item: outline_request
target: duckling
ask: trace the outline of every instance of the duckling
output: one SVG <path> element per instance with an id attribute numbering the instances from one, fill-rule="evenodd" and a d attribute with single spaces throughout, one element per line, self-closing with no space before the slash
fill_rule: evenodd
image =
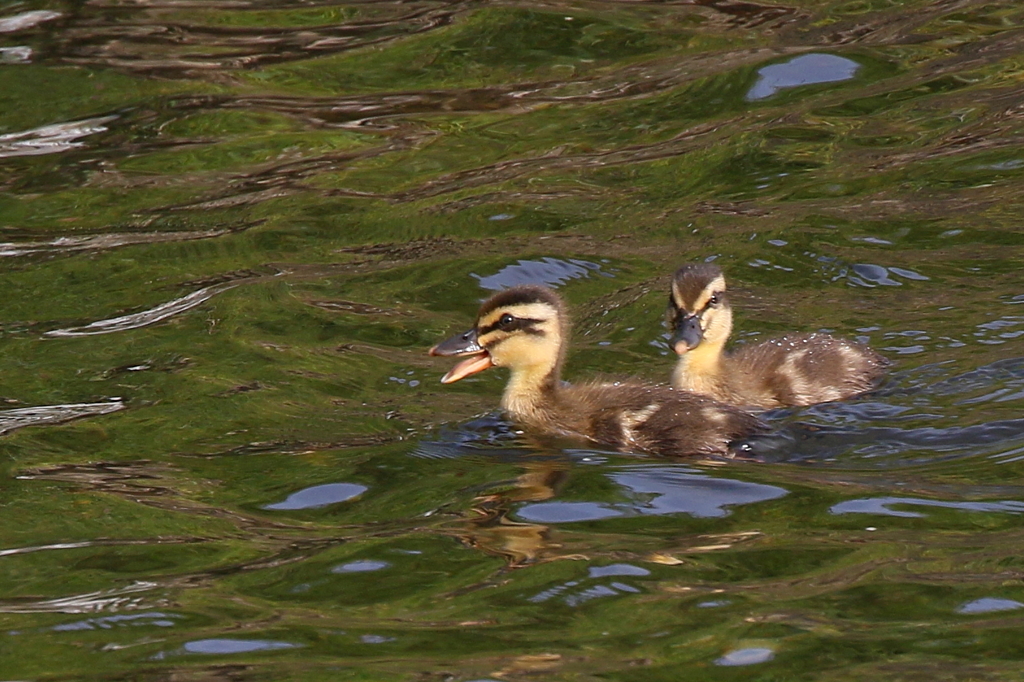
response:
<path id="1" fill-rule="evenodd" d="M 787 406 L 803 406 L 848 398 L 872 389 L 890 362 L 866 346 L 822 333 L 790 334 L 758 344 L 745 346 L 728 353 L 723 350 L 732 328 L 732 311 L 726 295 L 726 284 L 722 270 L 715 265 L 702 263 L 683 266 L 674 275 L 671 287 L 668 315 L 674 333 L 669 343 L 680 357 L 672 376 L 673 387 L 708 395 L 727 404 L 766 409 Z"/>
<path id="2" fill-rule="evenodd" d="M 583 438 L 624 451 L 644 451 L 661 455 L 715 454 L 730 455 L 729 443 L 764 430 L 762 422 L 744 411 L 686 391 L 636 382 L 562 384 L 561 375 L 570 327 L 562 299 L 551 290 L 540 286 L 518 286 L 499 292 L 482 304 L 473 328 L 430 348 L 430 355 L 466 357 L 441 378 L 442 383 L 452 383 L 492 367 L 507 367 L 512 371 L 500 405 L 515 420 L 539 433 Z"/>

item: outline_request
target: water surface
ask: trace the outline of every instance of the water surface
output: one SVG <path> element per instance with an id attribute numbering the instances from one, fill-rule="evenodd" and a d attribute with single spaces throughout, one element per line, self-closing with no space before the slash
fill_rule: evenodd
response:
<path id="1" fill-rule="evenodd" d="M 0 373 L 0 666 L 5 680 L 85 680 L 1019 680 L 1024 586 L 1024 302 L 1022 212 L 1024 8 L 1012 3 L 916 0 L 654 3 L 290 2 L 25 2 L 0 8 Z M 879 391 L 854 401 L 768 413 L 774 433 L 752 445 L 750 461 L 672 461 L 566 443 L 539 444 L 494 412 L 505 376 L 497 369 L 447 387 L 437 381 L 449 365 L 424 354 L 435 341 L 468 327 L 479 301 L 502 287 L 531 281 L 557 287 L 572 306 L 574 334 L 566 378 L 625 374 L 666 381 L 673 363 L 662 323 L 669 273 L 685 261 L 715 261 L 728 273 L 739 344 L 791 331 L 826 331 L 871 343 L 895 363 Z"/>

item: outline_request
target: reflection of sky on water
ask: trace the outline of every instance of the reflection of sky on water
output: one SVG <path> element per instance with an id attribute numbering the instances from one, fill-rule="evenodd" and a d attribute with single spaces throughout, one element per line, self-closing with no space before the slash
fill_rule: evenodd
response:
<path id="1" fill-rule="evenodd" d="M 685 466 L 648 466 L 628 468 L 609 474 L 609 478 L 626 490 L 630 502 L 547 502 L 523 505 L 515 515 L 525 520 L 541 523 L 563 523 L 596 520 L 615 517 L 649 516 L 683 513 L 700 518 L 717 518 L 727 516 L 729 506 L 754 503 L 778 498 L 787 494 L 786 490 L 779 487 L 730 479 L 709 477 Z"/>
<path id="2" fill-rule="evenodd" d="M 314 486 L 299 491 L 290 495 L 282 502 L 266 505 L 262 508 L 272 510 L 295 510 L 315 508 L 350 500 L 368 490 L 367 486 L 349 483 L 333 483 Z"/>
<path id="3" fill-rule="evenodd" d="M 716 660 L 715 664 L 721 666 L 740 666 L 757 664 L 769 661 L 774 658 L 774 653 L 772 649 L 760 647 L 733 650 Z"/>
<path id="4" fill-rule="evenodd" d="M 159 627 L 171 627 L 175 625 L 175 620 L 183 617 L 175 614 L 167 614 L 160 612 L 147 612 L 145 613 L 105 616 L 54 625 L 51 629 L 58 632 L 69 631 L 94 630 L 106 630 L 126 626 L 146 626 L 151 625 Z"/>
<path id="5" fill-rule="evenodd" d="M 853 274 L 849 275 L 849 284 L 871 288 L 877 286 L 902 286 L 902 283 L 892 276 L 918 281 L 927 281 L 931 278 L 909 269 L 892 266 L 886 267 L 874 264 L 860 263 L 852 266 Z"/>
<path id="6" fill-rule="evenodd" d="M 386 561 L 370 560 L 359 560 L 340 565 L 331 569 L 331 573 L 357 573 L 377 571 L 388 567 L 392 564 Z"/>
<path id="7" fill-rule="evenodd" d="M 185 644 L 182 648 L 189 653 L 214 654 L 229 654 L 297 648 L 302 645 L 287 642 L 263 640 L 222 639 L 218 638 L 192 641 Z"/>
<path id="8" fill-rule="evenodd" d="M 912 518 L 924 518 L 926 514 L 919 512 L 892 509 L 888 506 L 896 504 L 944 508 L 968 511 L 1012 513 L 1016 514 L 1024 512 L 1024 502 L 1014 500 L 991 502 L 954 502 L 904 497 L 881 497 L 850 500 L 833 505 L 830 509 L 832 514 L 860 513 Z"/>
<path id="9" fill-rule="evenodd" d="M 841 81 L 853 78 L 860 66 L 857 62 L 831 54 L 816 54 L 812 53 L 796 57 L 786 62 L 767 66 L 758 70 L 758 79 L 745 96 L 748 101 L 758 101 L 769 97 L 781 90 L 806 85 Z"/>
<path id="10" fill-rule="evenodd" d="M 483 276 L 471 272 L 472 277 L 476 278 L 482 288 L 495 291 L 523 284 L 541 284 L 554 287 L 560 286 L 568 280 L 589 277 L 592 272 L 608 277 L 613 276 L 602 271 L 599 264 L 579 259 L 562 259 L 547 257 L 538 260 L 519 260 L 516 264 L 507 266 L 493 275 Z"/>
<path id="11" fill-rule="evenodd" d="M 367 634 L 360 637 L 360 642 L 367 644 L 381 644 L 396 641 L 396 638 L 387 636 Z"/>
<path id="12" fill-rule="evenodd" d="M 815 269 L 826 275 L 826 281 L 835 282 L 846 279 L 847 285 L 868 288 L 875 288 L 879 286 L 903 286 L 906 282 L 901 280 L 920 282 L 932 281 L 929 276 L 905 267 L 895 266 L 885 266 L 873 263 L 859 263 L 851 264 L 839 258 L 818 253 L 805 251 L 803 255 L 813 260 Z M 854 241 L 873 244 L 892 245 L 889 241 L 873 237 L 850 237 Z M 750 264 L 755 266 L 770 265 L 770 261 L 758 260 Z"/>
<path id="13" fill-rule="evenodd" d="M 1024 604 L 1014 600 L 999 598 L 986 597 L 962 604 L 954 610 L 958 613 L 972 615 L 1014 610 L 1024 608 Z"/>
<path id="14" fill-rule="evenodd" d="M 556 598 L 569 606 L 577 606 L 594 599 L 634 594 L 638 594 L 642 591 L 634 586 L 617 580 L 598 583 L 592 581 L 610 577 L 644 577 L 652 575 L 650 571 L 641 567 L 623 563 L 604 566 L 590 566 L 585 580 L 571 580 L 552 587 L 532 596 L 526 600 L 532 603 L 541 603 Z"/>
<path id="15" fill-rule="evenodd" d="M 150 660 L 163 660 L 170 656 L 184 653 L 195 654 L 220 655 L 245 653 L 300 648 L 305 645 L 281 641 L 253 639 L 211 638 L 186 642 L 179 650 L 168 652 L 160 652 L 152 656 Z"/>
<path id="16" fill-rule="evenodd" d="M 629 564 L 612 564 L 607 566 L 593 566 L 588 569 L 588 577 L 594 578 L 598 578 L 610 576 L 646 576 L 650 575 L 650 571 L 641 567 L 636 566 Z"/>

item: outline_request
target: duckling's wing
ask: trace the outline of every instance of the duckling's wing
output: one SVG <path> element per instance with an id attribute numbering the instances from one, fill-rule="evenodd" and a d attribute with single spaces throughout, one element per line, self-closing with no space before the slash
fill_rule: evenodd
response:
<path id="1" fill-rule="evenodd" d="M 872 389 L 877 384 L 889 362 L 867 346 L 821 333 L 807 334 L 791 334 L 755 345 L 742 347 L 731 353 L 733 381 L 755 384 L 754 390 L 771 395 L 782 405 L 806 405 L 844 399 Z"/>
<path id="2" fill-rule="evenodd" d="M 730 445 L 735 441 L 768 431 L 768 427 L 754 415 L 740 408 L 724 404 L 707 397 L 675 389 L 673 399 L 667 402 L 646 422 L 643 434 L 652 444 L 649 449 L 657 453 L 676 456 L 694 454 L 729 455 Z"/>
<path id="3" fill-rule="evenodd" d="M 670 456 L 713 454 L 728 454 L 729 443 L 765 430 L 764 425 L 754 416 L 744 411 L 692 393 L 659 386 L 620 383 L 576 386 L 573 390 L 580 404 L 589 406 L 585 428 L 593 439 L 626 451 L 644 451 Z"/>

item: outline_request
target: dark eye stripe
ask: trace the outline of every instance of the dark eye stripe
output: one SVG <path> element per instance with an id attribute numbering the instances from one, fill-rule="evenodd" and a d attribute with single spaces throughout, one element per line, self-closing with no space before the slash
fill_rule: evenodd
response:
<path id="1" fill-rule="evenodd" d="M 714 291 L 702 308 L 691 313 L 687 304 L 679 304 L 672 293 L 670 291 L 668 309 L 670 317 L 675 318 L 682 316 L 683 317 L 691 315 L 701 315 L 710 308 L 715 307 L 723 303 L 725 299 L 723 291 Z"/>
<path id="2" fill-rule="evenodd" d="M 542 320 L 523 318 L 513 318 L 512 323 L 503 325 L 499 321 L 478 330 L 478 335 L 483 336 L 497 330 L 508 332 L 521 331 L 534 335 L 545 335 L 542 330 L 536 329 L 535 325 L 544 321 Z"/>

